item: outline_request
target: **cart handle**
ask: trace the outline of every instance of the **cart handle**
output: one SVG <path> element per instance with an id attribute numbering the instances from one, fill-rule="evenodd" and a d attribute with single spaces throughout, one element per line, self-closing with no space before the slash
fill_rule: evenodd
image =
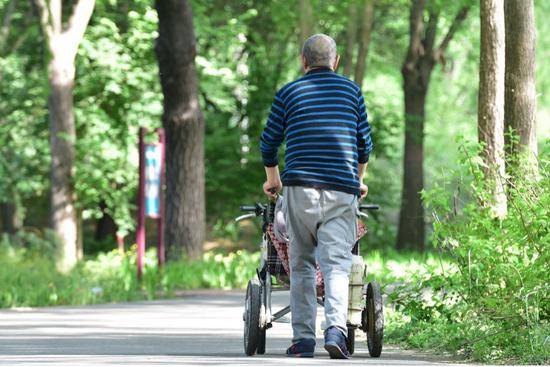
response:
<path id="1" fill-rule="evenodd" d="M 359 206 L 359 210 L 380 210 L 380 205 L 376 204 L 360 204 Z"/>
<path id="2" fill-rule="evenodd" d="M 240 216 L 236 218 L 235 217 L 235 222 L 238 222 L 242 220 L 256 217 L 256 214 L 254 213 L 248 213 L 250 214 L 245 214 Z"/>
<path id="3" fill-rule="evenodd" d="M 240 206 L 240 210 L 242 211 L 249 212 L 254 212 L 252 213 L 246 214 L 238 217 L 234 220 L 239 221 L 245 219 L 261 216 L 263 215 L 266 208 L 263 204 L 259 203 L 254 204 L 256 205 L 244 205 Z"/>

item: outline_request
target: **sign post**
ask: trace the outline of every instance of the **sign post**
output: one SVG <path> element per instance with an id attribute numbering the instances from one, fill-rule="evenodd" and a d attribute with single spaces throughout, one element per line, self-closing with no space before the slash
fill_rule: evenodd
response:
<path id="1" fill-rule="evenodd" d="M 163 196 L 165 181 L 165 139 L 165 132 L 163 128 L 158 128 L 157 132 L 159 136 L 160 162 L 159 199 L 159 204 L 160 214 L 158 218 L 157 229 L 157 254 L 158 266 L 159 268 L 163 266 L 165 262 L 164 232 L 164 215 L 165 211 L 164 209 L 165 205 L 164 194 Z"/>
<path id="2" fill-rule="evenodd" d="M 165 168 L 165 137 L 163 129 L 156 129 L 155 132 L 159 138 L 158 143 L 150 144 L 145 144 L 145 136 L 148 131 L 144 128 L 140 128 L 139 137 L 139 175 L 138 198 L 138 212 L 136 238 L 137 248 L 137 275 L 140 280 L 143 273 L 143 266 L 145 250 L 145 223 L 146 217 L 157 219 L 157 249 L 158 267 L 163 266 L 165 259 L 165 255 L 163 239 L 164 239 L 164 204 L 163 191 Z"/>
<path id="3" fill-rule="evenodd" d="M 138 196 L 137 227 L 136 234 L 137 254 L 137 258 L 136 262 L 137 266 L 137 275 L 138 279 L 141 279 L 143 270 L 143 260 L 145 249 L 145 208 L 144 204 L 145 198 L 145 144 L 144 140 L 146 131 L 142 126 L 139 131 L 139 173 Z"/>

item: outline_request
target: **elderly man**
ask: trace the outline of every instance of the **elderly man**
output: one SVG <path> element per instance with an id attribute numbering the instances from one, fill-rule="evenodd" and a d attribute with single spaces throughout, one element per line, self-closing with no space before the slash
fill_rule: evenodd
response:
<path id="1" fill-rule="evenodd" d="M 363 198 L 367 193 L 367 186 L 362 183 L 372 145 L 364 101 L 360 88 L 353 82 L 335 72 L 339 62 L 335 41 L 327 35 L 317 33 L 304 42 L 301 59 L 305 75 L 281 88 L 276 94 L 266 126 L 261 136 L 261 150 L 267 176 L 263 188 L 266 195 L 273 196 L 283 188 L 283 207 L 290 243 L 290 289 L 293 336 L 293 342 L 287 351 L 287 356 L 304 357 L 313 357 L 315 347 L 316 301 L 316 258 L 320 266 L 325 284 L 325 315 L 326 319 L 325 348 L 332 358 L 349 358 L 349 353 L 346 346 L 348 287 L 352 259 L 351 251 L 356 239 L 356 214 L 358 197 Z M 286 138 L 285 166 L 281 179 L 278 168 L 277 151 Z"/>

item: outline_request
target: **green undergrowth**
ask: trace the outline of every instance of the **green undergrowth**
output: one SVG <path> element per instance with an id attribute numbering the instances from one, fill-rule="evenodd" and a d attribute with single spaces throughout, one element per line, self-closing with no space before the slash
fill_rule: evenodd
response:
<path id="1" fill-rule="evenodd" d="M 243 250 L 233 252 L 211 251 L 207 252 L 198 260 L 184 260 L 167 263 L 162 269 L 158 269 L 154 250 L 147 251 L 142 282 L 136 280 L 135 247 L 123 254 L 115 250 L 80 261 L 74 269 L 68 273 L 62 273 L 56 270 L 52 247 L 47 240 L 32 233 L 21 232 L 16 239 L 5 236 L 0 243 L 0 308 L 25 306 L 78 305 L 107 302 L 128 301 L 173 296 L 176 291 L 181 290 L 210 288 L 217 289 L 244 289 L 249 279 L 253 277 L 260 262 L 260 253 Z M 434 270 L 441 265 L 441 258 L 432 254 L 400 254 L 394 251 L 376 251 L 364 253 L 368 269 L 368 279 L 375 279 L 390 289 L 406 281 L 413 274 L 418 273 L 421 268 Z M 13 246 L 14 239 L 19 245 Z"/>
<path id="2" fill-rule="evenodd" d="M 207 288 L 226 289 L 243 288 L 255 272 L 255 267 L 259 262 L 259 253 L 252 253 L 241 250 L 231 253 L 206 252 L 200 260 L 183 260 L 169 263 L 161 269 L 157 269 L 155 251 L 147 251 L 143 277 L 141 282 L 136 279 L 135 247 L 121 255 L 117 250 L 106 253 L 101 253 L 92 258 L 80 261 L 74 269 L 68 273 L 57 272 L 53 257 L 43 255 L 48 251 L 43 242 L 27 234 L 25 240 L 26 245 L 30 237 L 31 245 L 23 248 L 10 245 L 6 237 L 0 244 L 0 307 L 30 307 L 60 305 L 76 305 L 160 298 L 173 296 L 175 291 L 180 290 Z"/>
<path id="3" fill-rule="evenodd" d="M 494 196 L 489 179 L 484 175 L 487 169 L 479 155 L 479 146 L 463 146 L 459 167 L 423 195 L 434 220 L 433 246 L 449 260 L 449 266 L 441 265 L 439 272 L 425 268 L 409 278 L 409 282 L 393 289 L 389 296 L 387 340 L 411 347 L 444 351 L 465 356 L 474 360 L 491 363 L 515 363 L 550 364 L 550 287 L 548 272 L 550 261 L 550 200 L 549 147 L 547 143 L 540 154 L 538 173 L 526 169 L 525 160 L 511 160 L 507 161 L 508 175 L 497 178 L 506 184 L 507 214 L 499 220 L 491 209 Z"/>

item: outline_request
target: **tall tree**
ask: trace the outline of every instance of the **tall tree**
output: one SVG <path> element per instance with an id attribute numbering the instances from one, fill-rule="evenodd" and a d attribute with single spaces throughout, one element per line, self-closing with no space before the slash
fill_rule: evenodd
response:
<path id="1" fill-rule="evenodd" d="M 354 79 L 357 84 L 361 87 L 364 79 L 366 67 L 366 61 L 370 44 L 373 25 L 374 17 L 375 0 L 364 0 L 363 10 L 362 14 L 360 27 L 359 48 L 355 70 Z"/>
<path id="2" fill-rule="evenodd" d="M 69 270 L 77 262 L 77 216 L 74 204 L 74 191 L 73 180 L 75 161 L 75 153 L 74 144 L 76 139 L 73 106 L 73 90 L 75 78 L 75 60 L 79 44 L 82 40 L 95 5 L 95 0 L 80 0 L 74 3 L 71 14 L 65 26 L 63 21 L 62 10 L 63 6 L 61 0 L 36 0 L 36 4 L 39 11 L 42 30 L 51 56 L 48 67 L 48 74 L 51 91 L 49 101 L 50 144 L 51 150 L 51 173 L 50 214 L 51 224 L 61 243 L 60 269 Z"/>
<path id="3" fill-rule="evenodd" d="M 11 234 L 16 233 L 20 228 L 22 224 L 21 221 L 20 209 L 16 197 L 16 192 L 11 195 L 5 195 L 0 202 L 0 214 L 2 231 Z M 15 10 L 16 0 L 10 0 L 2 7 L 1 12 L 2 16 L 0 20 L 0 56 L 5 57 L 7 53 L 6 42 L 10 33 L 11 25 Z M 0 84 L 2 81 L 2 70 L 0 70 Z M 0 121 L 1 124 L 4 121 Z"/>
<path id="4" fill-rule="evenodd" d="M 485 169 L 486 181 L 491 191 L 491 202 L 486 204 L 490 205 L 496 217 L 504 217 L 506 213 L 506 196 L 503 183 L 505 170 L 504 159 L 504 89 L 505 55 L 504 0 L 480 0 L 480 57 L 478 107 L 478 138 L 484 145 L 483 155 L 485 162 Z"/>
<path id="5" fill-rule="evenodd" d="M 313 12 L 311 2 L 311 0 L 299 0 L 299 35 L 300 47 L 302 46 L 306 39 L 312 35 L 314 22 Z"/>
<path id="6" fill-rule="evenodd" d="M 1 224 L 2 231 L 9 234 L 13 234 L 17 233 L 22 226 L 21 215 L 17 212 L 20 210 L 19 206 L 16 202 L 12 201 L 7 201 L 9 202 L 0 203 L 0 215 L 2 219 Z"/>
<path id="7" fill-rule="evenodd" d="M 512 128 L 519 137 L 519 145 L 511 145 L 511 153 L 525 153 L 526 163 L 529 170 L 537 171 L 536 106 L 535 73 L 535 45 L 536 37 L 533 0 L 507 0 L 504 2 L 505 22 L 505 107 L 504 118 L 506 131 Z"/>
<path id="8" fill-rule="evenodd" d="M 188 0 L 156 0 L 155 5 L 159 19 L 159 36 L 154 44 L 159 66 L 161 84 L 164 97 L 164 111 L 162 119 L 166 134 L 166 207 L 166 220 L 165 239 L 168 258 L 175 259 L 184 254 L 190 257 L 197 257 L 202 253 L 205 234 L 204 155 L 204 124 L 197 93 L 197 75 L 194 61 L 196 53 L 196 44 L 191 6 Z"/>
<path id="9" fill-rule="evenodd" d="M 343 74 L 350 77 L 352 70 L 353 66 L 353 62 L 354 50 L 356 45 L 357 29 L 357 6 L 356 1 L 352 1 L 349 5 L 348 12 L 348 23 L 346 33 L 346 37 L 345 52 L 343 62 Z"/>
<path id="10" fill-rule="evenodd" d="M 424 130 L 426 97 L 432 72 L 437 62 L 442 60 L 446 49 L 460 25 L 467 15 L 468 7 L 461 8 L 454 18 L 446 34 L 437 46 L 436 41 L 436 34 L 438 22 L 440 15 L 438 9 L 432 7 L 429 11 L 429 17 L 426 25 L 424 21 L 425 0 L 413 0 L 410 12 L 409 37 L 409 47 L 402 67 L 405 113 L 404 170 L 402 197 L 396 248 L 400 249 L 411 248 L 420 250 L 424 249 L 425 232 L 424 210 L 420 193 L 424 186 L 423 161 Z"/>

